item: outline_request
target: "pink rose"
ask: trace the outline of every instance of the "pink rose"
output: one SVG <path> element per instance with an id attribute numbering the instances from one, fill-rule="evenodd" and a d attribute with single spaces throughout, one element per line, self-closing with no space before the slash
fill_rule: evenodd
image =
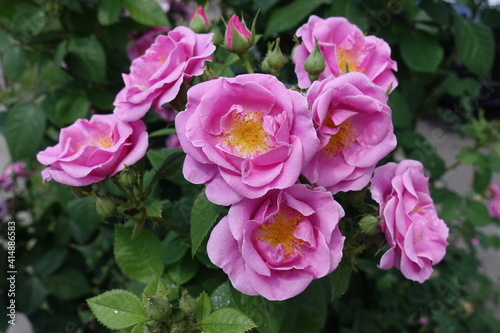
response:
<path id="1" fill-rule="evenodd" d="M 14 162 L 6 168 L 4 172 L 0 176 L 0 189 L 1 189 L 7 192 L 13 189 L 15 179 L 22 178 L 27 178 L 31 175 L 23 169 L 27 168 L 25 162 Z"/>
<path id="2" fill-rule="evenodd" d="M 297 30 L 296 35 L 302 38 L 302 43 L 295 48 L 293 55 L 293 60 L 295 64 L 295 71 L 298 77 L 298 84 L 300 88 L 306 89 L 312 84 L 304 67 L 304 63 L 315 47 L 317 39 L 321 53 L 325 57 L 326 68 L 319 76 L 320 81 L 333 75 L 337 77 L 348 72 L 363 72 L 371 80 L 385 91 L 392 85 L 392 91 L 398 84 L 392 70 L 397 71 L 397 63 L 390 58 L 391 49 L 385 41 L 373 36 L 364 36 L 363 32 L 356 26 L 350 23 L 344 17 L 332 17 L 325 19 L 312 15 L 307 22 Z"/>
<path id="3" fill-rule="evenodd" d="M 118 94 L 114 102 L 115 107 L 114 112 L 123 121 L 133 121 L 142 118 L 152 106 L 158 109 L 164 104 L 170 102 L 175 99 L 184 80 L 189 82 L 193 76 L 201 75 L 204 70 L 204 62 L 211 59 L 210 55 L 216 50 L 212 42 L 213 33 L 205 34 L 196 34 L 188 28 L 180 26 L 169 32 L 167 36 L 159 35 L 146 53 L 133 61 L 130 70 L 130 74 L 123 74 L 125 86 Z"/>
<path id="4" fill-rule="evenodd" d="M 382 89 L 374 84 L 363 74 L 352 72 L 336 78 L 332 76 L 322 81 L 315 81 L 307 93 L 307 98 L 315 127 L 322 148 L 304 168 L 303 173 L 312 183 L 325 187 L 333 193 L 340 191 L 359 190 L 368 184 L 376 164 L 396 147 L 396 138 L 393 132 L 393 126 L 391 118 L 391 111 L 387 104 L 387 97 Z"/>
<path id="5" fill-rule="evenodd" d="M 40 163 L 50 166 L 41 171 L 44 182 L 53 179 L 60 183 L 73 186 L 84 186 L 98 182 L 121 171 L 127 165 L 132 165 L 144 156 L 148 146 L 148 138 L 145 125 L 142 121 L 124 122 L 117 118 L 115 114 L 95 115 L 89 120 L 79 119 L 73 124 L 61 130 L 59 138 L 59 143 L 38 153 L 37 158 Z"/>
<path id="6" fill-rule="evenodd" d="M 491 200 L 488 206 L 489 214 L 490 212 L 491 217 L 499 219 L 500 217 L 500 195 L 495 195 Z"/>
<path id="7" fill-rule="evenodd" d="M 303 167 L 318 149 L 319 145 L 308 110 L 305 97 L 295 91 L 287 89 L 275 76 L 261 74 L 248 74 L 230 78 L 221 78 L 197 84 L 188 91 L 188 101 L 186 110 L 177 115 L 175 122 L 180 144 L 187 155 L 184 163 L 183 172 L 186 179 L 193 183 L 207 185 L 206 193 L 209 200 L 219 205 L 230 205 L 244 198 L 259 198 L 272 189 L 282 189 L 293 185 L 297 180 Z"/>
<path id="8" fill-rule="evenodd" d="M 157 36 L 166 33 L 171 29 L 168 27 L 152 27 L 137 37 L 133 36 L 128 38 L 130 38 L 134 40 L 127 49 L 127 54 L 128 58 L 132 61 L 140 56 L 142 56 L 155 40 Z M 138 35 L 135 32 L 134 35 Z"/>
<path id="9" fill-rule="evenodd" d="M 433 270 L 432 266 L 440 262 L 445 255 L 449 230 L 444 221 L 438 218 L 434 204 L 430 196 L 428 186 L 428 178 L 423 175 L 423 165 L 419 161 L 405 160 L 398 164 L 392 163 L 376 168 L 374 174 L 370 189 L 373 198 L 380 206 L 380 210 L 383 220 L 380 224 L 381 228 L 390 247 L 388 251 L 382 256 L 379 268 L 388 269 L 394 266 L 400 270 L 407 279 L 422 282 L 429 278 Z"/>
<path id="10" fill-rule="evenodd" d="M 302 292 L 310 284 L 313 279 L 320 278 L 332 272 L 338 265 L 342 257 L 344 238 L 338 228 L 338 222 L 344 215 L 343 209 L 324 188 L 317 187 L 313 189 L 307 185 L 297 184 L 283 190 L 274 190 L 259 199 L 245 199 L 230 207 L 228 214 L 216 225 L 211 234 L 207 246 L 208 255 L 212 262 L 223 269 L 236 289 L 245 294 L 252 295 L 260 295 L 270 300 L 282 300 L 290 298 Z"/>

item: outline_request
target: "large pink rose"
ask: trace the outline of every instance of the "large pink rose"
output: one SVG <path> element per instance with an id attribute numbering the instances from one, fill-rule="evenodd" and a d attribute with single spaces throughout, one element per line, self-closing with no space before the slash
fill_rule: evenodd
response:
<path id="1" fill-rule="evenodd" d="M 392 85 L 392 89 L 399 85 L 392 71 L 397 71 L 397 63 L 390 58 L 391 49 L 388 44 L 383 40 L 373 36 L 365 36 L 359 28 L 342 17 L 332 17 L 325 19 L 312 15 L 307 22 L 297 30 L 296 35 L 302 38 L 302 43 L 295 48 L 293 55 L 293 60 L 295 64 L 295 71 L 298 77 L 298 84 L 300 88 L 306 89 L 312 84 L 304 67 L 304 63 L 316 46 L 316 39 L 319 44 L 319 48 L 325 59 L 326 68 L 319 76 L 320 81 L 332 75 L 337 77 L 348 72 L 362 72 L 376 84 L 386 90 Z"/>
<path id="2" fill-rule="evenodd" d="M 392 163 L 376 168 L 370 189 L 373 198 L 380 206 L 380 212 L 383 219 L 380 224 L 390 248 L 382 257 L 379 267 L 383 269 L 389 269 L 393 267 L 400 269 L 404 276 L 411 280 L 422 282 L 429 278 L 433 270 L 432 266 L 440 262 L 445 255 L 449 230 L 444 221 L 438 218 L 434 204 L 430 196 L 428 186 L 428 178 L 424 176 L 422 163 L 411 160 L 405 160 L 398 164 Z"/>
<path id="3" fill-rule="evenodd" d="M 336 78 L 332 76 L 322 81 L 315 81 L 307 93 L 307 98 L 314 123 L 322 148 L 304 168 L 303 173 L 312 183 L 325 187 L 333 193 L 340 191 L 359 190 L 368 184 L 376 164 L 396 147 L 396 138 L 393 132 L 393 126 L 391 118 L 391 111 L 387 104 L 387 97 L 382 89 L 374 84 L 363 74 L 352 72 Z"/>
<path id="4" fill-rule="evenodd" d="M 118 94 L 114 102 L 115 107 L 114 112 L 121 120 L 132 121 L 142 118 L 152 106 L 158 109 L 164 104 L 172 101 L 178 94 L 183 81 L 190 81 L 193 76 L 201 75 L 204 70 L 204 62 L 211 59 L 211 54 L 216 50 L 212 42 L 213 33 L 205 34 L 197 34 L 187 27 L 179 26 L 169 32 L 167 36 L 159 35 L 146 53 L 133 61 L 130 70 L 130 74 L 123 74 L 125 86 Z"/>
<path id="5" fill-rule="evenodd" d="M 89 120 L 79 119 L 73 124 L 61 130 L 59 138 L 59 143 L 38 153 L 37 158 L 40 163 L 50 166 L 41 171 L 44 182 L 53 179 L 60 183 L 75 186 L 84 186 L 98 182 L 121 171 L 127 165 L 132 165 L 144 156 L 148 146 L 148 137 L 145 126 L 141 120 L 130 122 L 124 122 L 117 118 L 115 114 L 95 115 Z"/>
<path id="6" fill-rule="evenodd" d="M 338 228 L 338 222 L 344 215 L 343 209 L 324 188 L 318 187 L 313 189 L 307 185 L 297 184 L 283 190 L 273 190 L 260 199 L 245 199 L 230 207 L 228 215 L 221 220 L 212 231 L 207 246 L 208 255 L 212 262 L 223 269 L 236 289 L 245 294 L 252 295 L 260 295 L 270 300 L 282 300 L 290 298 L 302 292 L 313 279 L 320 278 L 332 272 L 338 265 L 342 257 L 344 239 Z"/>
<path id="7" fill-rule="evenodd" d="M 186 179 L 194 183 L 207 185 L 206 193 L 209 200 L 217 204 L 230 205 L 244 198 L 259 198 L 272 189 L 282 189 L 293 185 L 297 180 L 303 166 L 308 162 L 319 147 L 319 141 L 316 136 L 308 110 L 305 97 L 299 93 L 288 89 L 274 76 L 262 74 L 247 74 L 232 78 L 222 78 L 197 84 L 188 91 L 188 101 L 186 110 L 178 114 L 175 121 L 180 144 L 187 155 L 184 163 L 183 172 Z"/>

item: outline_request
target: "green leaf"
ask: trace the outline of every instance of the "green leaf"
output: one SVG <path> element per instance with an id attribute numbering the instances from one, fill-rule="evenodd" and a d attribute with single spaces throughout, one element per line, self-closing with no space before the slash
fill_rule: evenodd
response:
<path id="1" fill-rule="evenodd" d="M 166 264 L 170 264 L 175 262 L 181 259 L 184 255 L 188 249 L 188 242 L 185 237 L 183 237 L 176 232 L 170 231 L 168 235 L 165 238 L 162 243 L 163 249 L 163 262 Z"/>
<path id="2" fill-rule="evenodd" d="M 39 150 L 40 142 L 42 141 L 45 130 L 46 120 L 44 113 L 38 106 L 30 102 L 24 102 L 17 104 L 11 109 L 8 112 L 4 127 L 4 133 L 9 149 L 13 161 L 32 158 Z"/>
<path id="3" fill-rule="evenodd" d="M 12 47 L 12 44 L 9 38 L 9 36 L 4 30 L 0 30 L 0 52 L 3 52 Z"/>
<path id="4" fill-rule="evenodd" d="M 264 13 L 265 13 L 273 6 L 280 1 L 278 0 L 253 0 L 254 4 L 258 6 L 262 11 Z"/>
<path id="5" fill-rule="evenodd" d="M 472 72 L 481 76 L 485 76 L 489 74 L 493 63 L 495 43 L 494 42 L 494 38 L 490 28 L 482 24 L 470 21 L 455 13 L 454 17 L 453 30 L 458 56 L 465 66 Z"/>
<path id="6" fill-rule="evenodd" d="M 144 333 L 144 324 L 148 321 L 142 321 L 138 323 L 134 326 L 134 328 L 129 332 L 132 333 Z"/>
<path id="7" fill-rule="evenodd" d="M 47 276 L 51 274 L 57 270 L 62 264 L 67 257 L 68 251 L 66 248 L 53 248 L 44 253 L 41 257 L 37 258 L 36 261 L 33 261 L 33 268 L 38 275 L 43 276 Z"/>
<path id="8" fill-rule="evenodd" d="M 176 284 L 180 285 L 184 284 L 192 279 L 196 274 L 198 267 L 198 260 L 193 260 L 190 256 L 185 256 L 182 260 L 175 263 L 168 268 L 166 275 Z"/>
<path id="9" fill-rule="evenodd" d="M 16 280 L 16 302 L 17 310 L 21 311 L 29 315 L 35 311 L 38 310 L 45 298 L 46 292 L 45 288 L 42 282 L 36 276 L 32 276 L 28 278 L 23 277 Z M 9 278 L 10 273 L 7 277 Z"/>
<path id="10" fill-rule="evenodd" d="M 147 229 L 143 230 L 135 239 L 131 239 L 132 234 L 132 230 L 122 226 L 116 226 L 115 231 L 115 240 L 114 249 L 115 259 L 122 272 L 131 278 L 140 282 L 147 283 L 153 279 L 160 277 L 164 269 L 162 259 L 162 247 L 160 242 L 156 236 Z"/>
<path id="11" fill-rule="evenodd" d="M 350 278 L 352 270 L 351 262 L 348 257 L 344 255 L 339 265 L 330 275 L 332 295 L 332 300 L 337 298 L 343 295 L 346 291 L 349 285 Z"/>
<path id="12" fill-rule="evenodd" d="M 162 203 L 159 201 L 152 201 L 154 202 L 150 202 L 145 208 L 146 208 L 146 212 L 148 217 L 161 217 L 162 213 Z"/>
<path id="13" fill-rule="evenodd" d="M 469 201 L 465 207 L 464 212 L 467 219 L 473 226 L 479 227 L 487 225 L 493 222 L 489 214 L 487 207 L 482 202 L 474 201 Z"/>
<path id="14" fill-rule="evenodd" d="M 500 155 L 497 153 L 493 151 L 487 156 L 487 161 L 492 171 L 496 172 L 500 172 Z"/>
<path id="15" fill-rule="evenodd" d="M 392 115 L 393 123 L 395 127 L 400 128 L 411 129 L 412 123 L 412 115 L 408 105 L 407 101 L 404 96 L 400 91 L 393 91 L 389 97 L 388 103 L 392 111 Z"/>
<path id="16" fill-rule="evenodd" d="M 7 78 L 12 81 L 17 81 L 21 76 L 25 69 L 26 65 L 26 56 L 24 50 L 19 45 L 14 45 L 6 50 L 3 56 L 2 62 L 3 70 Z"/>
<path id="17" fill-rule="evenodd" d="M 94 204 L 94 198 L 90 197 L 84 198 L 76 198 L 67 203 L 66 211 L 70 217 L 70 228 L 73 238 L 80 244 L 86 243 L 98 228 L 101 222 L 101 219 L 97 213 Z"/>
<path id="18" fill-rule="evenodd" d="M 149 134 L 149 138 L 164 136 L 169 135 L 177 133 L 176 132 L 175 128 L 164 128 L 155 131 Z"/>
<path id="19" fill-rule="evenodd" d="M 151 150 L 147 151 L 147 156 L 149 160 L 156 172 L 151 181 L 149 187 L 152 184 L 156 184 L 158 180 L 164 177 L 169 176 L 181 169 L 185 157 L 185 153 L 181 149 L 177 148 L 171 148 L 173 149 Z"/>
<path id="20" fill-rule="evenodd" d="M 265 39 L 269 36 L 289 29 L 295 27 L 311 14 L 311 12 L 321 5 L 326 3 L 330 3 L 330 0 L 295 0 L 295 1 L 285 6 L 275 8 L 271 12 L 266 27 L 264 35 Z"/>
<path id="21" fill-rule="evenodd" d="M 54 115 L 57 120 L 59 126 L 66 126 L 74 123 L 77 119 L 81 119 L 85 118 L 88 114 L 90 107 L 90 102 L 87 97 L 83 91 L 79 91 L 71 90 L 69 93 L 57 99 L 55 107 Z"/>
<path id="22" fill-rule="evenodd" d="M 92 37 L 76 38 L 71 39 L 68 44 L 68 53 L 65 58 L 68 68 L 68 70 L 78 78 L 92 82 L 101 83 L 106 83 L 106 73 L 107 69 L 106 62 L 106 56 L 103 48 L 100 42 L 95 37 L 91 36 Z"/>
<path id="23" fill-rule="evenodd" d="M 212 304 L 210 298 L 207 293 L 204 290 L 198 297 L 196 301 L 197 301 L 197 307 L 196 314 L 197 322 L 201 322 L 206 318 L 209 316 L 212 311 Z"/>
<path id="24" fill-rule="evenodd" d="M 415 31 L 408 34 L 402 41 L 400 45 L 400 49 L 402 57 L 406 64 L 414 71 L 422 72 L 435 73 L 441 62 L 444 54 L 443 49 L 440 45 L 438 40 L 435 37 L 421 31 Z"/>
<path id="25" fill-rule="evenodd" d="M 153 0 L 122 0 L 123 7 L 129 12 L 131 17 L 136 21 L 142 24 L 150 26 L 168 26 L 169 23 L 165 14 L 158 3 Z"/>
<path id="26" fill-rule="evenodd" d="M 148 283 L 144 289 L 143 294 L 144 297 L 148 297 L 156 295 L 167 296 L 169 295 L 171 291 L 167 288 L 166 284 L 164 279 L 158 278 L 160 279 L 155 279 Z"/>
<path id="27" fill-rule="evenodd" d="M 479 85 L 477 81 L 469 77 L 461 79 L 454 73 L 450 73 L 444 81 L 443 84 L 444 87 L 447 92 L 454 96 L 460 97 L 464 96 L 476 96 L 479 92 Z"/>
<path id="28" fill-rule="evenodd" d="M 458 158 L 459 162 L 463 164 L 474 164 L 478 162 L 482 157 L 480 153 L 476 150 L 470 147 L 463 146 L 465 147 L 462 147 L 459 153 Z"/>
<path id="29" fill-rule="evenodd" d="M 192 255 L 194 256 L 198 250 L 201 244 L 212 228 L 217 221 L 217 219 L 223 207 L 212 203 L 206 198 L 205 190 L 202 190 L 193 203 L 190 220 L 190 227 L 192 251 Z"/>
<path id="30" fill-rule="evenodd" d="M 321 332 L 325 324 L 327 317 L 328 291 L 324 287 L 321 280 L 316 280 L 311 283 L 306 290 L 297 296 L 295 300 L 297 305 L 297 313 L 294 317 L 295 321 L 293 329 L 293 333 L 312 332 Z M 285 318 L 286 321 L 291 319 Z"/>
<path id="31" fill-rule="evenodd" d="M 490 182 L 492 178 L 492 174 L 491 170 L 488 165 L 487 166 L 483 159 L 481 159 L 481 163 L 478 164 L 474 173 L 473 187 L 476 192 L 479 193 L 484 193 L 488 188 Z"/>
<path id="32" fill-rule="evenodd" d="M 121 7 L 121 0 L 102 0 L 98 2 L 98 17 L 97 15 L 98 20 L 101 25 L 109 25 L 115 23 L 120 13 Z"/>
<path id="33" fill-rule="evenodd" d="M 72 266 L 65 266 L 64 268 L 53 275 L 46 281 L 46 286 L 49 293 L 63 300 L 69 300 L 77 298 L 90 293 L 90 285 L 86 277 L 82 271 Z"/>
<path id="34" fill-rule="evenodd" d="M 216 311 L 212 313 L 202 321 L 201 325 L 204 331 L 208 331 L 212 333 L 225 333 L 230 332 L 239 333 L 239 332 L 243 333 L 248 331 L 256 326 L 253 321 L 240 311 L 236 309 L 228 308 L 224 308 Z"/>
<path id="35" fill-rule="evenodd" d="M 456 194 L 456 193 L 444 188 L 434 189 L 433 188 L 431 197 L 435 200 L 433 201 L 440 206 L 439 217 L 448 222 L 454 221 L 459 218 L 462 214 L 460 210 L 463 205 L 463 198 Z"/>
<path id="36" fill-rule="evenodd" d="M 100 323 L 110 329 L 117 330 L 125 328 L 145 321 L 148 319 L 144 308 L 139 298 L 130 292 L 125 290 L 111 290 L 87 300 L 87 302 L 94 315 Z"/>

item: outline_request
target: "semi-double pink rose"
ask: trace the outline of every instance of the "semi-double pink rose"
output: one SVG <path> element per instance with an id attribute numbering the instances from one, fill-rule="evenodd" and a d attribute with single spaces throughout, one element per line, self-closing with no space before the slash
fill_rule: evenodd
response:
<path id="1" fill-rule="evenodd" d="M 444 221 L 438 218 L 435 207 L 428 190 L 428 178 L 423 175 L 423 165 L 419 161 L 405 160 L 398 164 L 392 163 L 376 168 L 370 189 L 373 198 L 380 206 L 380 214 L 383 219 L 380 224 L 381 228 L 390 247 L 388 251 L 382 256 L 379 267 L 383 269 L 389 269 L 393 267 L 400 269 L 404 276 L 411 280 L 422 282 L 429 278 L 433 270 L 432 266 L 440 262 L 445 255 L 449 230 Z"/>
<path id="2" fill-rule="evenodd" d="M 84 186 L 98 182 L 121 171 L 127 165 L 132 165 L 144 156 L 148 146 L 148 137 L 144 123 L 140 120 L 132 122 L 124 122 L 117 118 L 115 114 L 95 115 L 89 120 L 79 119 L 73 124 L 61 130 L 59 138 L 59 143 L 38 153 L 37 158 L 40 163 L 50 166 L 41 171 L 44 182 L 53 179 L 60 183 L 75 186 Z"/>
<path id="3" fill-rule="evenodd" d="M 125 86 L 118 94 L 114 102 L 115 107 L 114 112 L 121 120 L 132 121 L 142 118 L 151 107 L 161 108 L 163 104 L 170 102 L 175 99 L 184 81 L 190 81 L 193 76 L 201 75 L 204 70 L 204 62 L 211 59 L 211 54 L 216 50 L 212 42 L 213 33 L 203 34 L 197 34 L 187 27 L 179 26 L 169 32 L 167 36 L 163 35 L 158 36 L 150 48 L 146 50 L 145 54 L 134 60 L 131 65 L 130 74 L 122 74 Z"/>
<path id="4" fill-rule="evenodd" d="M 208 255 L 212 262 L 223 269 L 236 289 L 245 294 L 252 295 L 260 295 L 270 300 L 284 300 L 303 292 L 313 279 L 320 278 L 332 272 L 338 265 L 342 257 L 344 239 L 338 228 L 338 223 L 344 212 L 342 208 L 324 188 L 318 187 L 313 189 L 307 185 L 297 184 L 283 190 L 273 190 L 261 198 L 255 199 L 244 199 L 230 208 L 227 216 L 222 219 L 212 231 L 207 246 Z"/>
<path id="5" fill-rule="evenodd" d="M 302 43 L 297 46 L 293 54 L 293 60 L 295 64 L 295 71 L 298 77 L 298 84 L 300 88 L 308 88 L 311 84 L 308 74 L 304 66 L 305 61 L 315 48 L 317 41 L 321 53 L 324 57 L 326 66 L 324 70 L 319 76 L 319 81 L 333 75 L 337 77 L 348 72 L 362 72 L 376 84 L 386 90 L 390 87 L 395 88 L 398 84 L 393 72 L 397 70 L 397 63 L 390 58 L 391 49 L 385 41 L 374 36 L 365 36 L 359 28 L 342 17 L 332 17 L 325 19 L 312 15 L 307 22 L 297 30 L 296 35 L 302 38 Z"/>
<path id="6" fill-rule="evenodd" d="M 207 185 L 206 193 L 209 200 L 217 204 L 229 205 L 239 201 L 243 198 L 259 198 L 272 189 L 282 189 L 293 185 L 297 180 L 304 165 L 308 162 L 320 146 L 308 111 L 305 97 L 298 92 L 288 89 L 274 76 L 262 74 L 247 74 L 231 78 L 220 78 L 195 85 L 188 92 L 188 101 L 186 110 L 177 115 L 175 122 L 180 144 L 187 155 L 184 163 L 183 172 L 186 179 L 194 183 Z"/>
<path id="7" fill-rule="evenodd" d="M 312 183 L 325 187 L 333 193 L 340 191 L 359 190 L 368 184 L 376 164 L 396 147 L 396 139 L 391 118 L 391 111 L 387 104 L 387 97 L 382 89 L 371 82 L 363 73 L 349 73 L 336 78 L 332 76 L 322 81 L 315 81 L 307 93 L 307 98 L 315 127 L 322 148 L 304 168 L 303 173 Z"/>

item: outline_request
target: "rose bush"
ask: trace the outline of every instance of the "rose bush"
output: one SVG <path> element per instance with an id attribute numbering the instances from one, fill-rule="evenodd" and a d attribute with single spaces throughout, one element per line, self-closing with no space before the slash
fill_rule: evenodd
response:
<path id="1" fill-rule="evenodd" d="M 375 169 L 370 189 L 373 198 L 380 206 L 380 214 L 382 218 L 380 226 L 390 247 L 388 251 L 382 256 L 379 267 L 383 269 L 398 268 L 406 278 L 420 282 L 427 280 L 433 271 L 432 266 L 440 262 L 445 255 L 449 230 L 444 221 L 438 218 L 436 210 L 428 188 L 428 179 L 424 176 L 422 164 L 418 161 L 404 160 L 398 164 L 390 163 Z"/>
<path id="2" fill-rule="evenodd" d="M 207 246 L 207 252 L 212 262 L 223 269 L 228 275 L 234 287 L 243 293 L 250 295 L 260 295 L 270 300 L 282 300 L 290 298 L 300 293 L 315 279 L 320 278 L 332 272 L 338 265 L 342 257 L 342 250 L 345 237 L 340 234 L 337 223 L 344 215 L 344 210 L 323 187 L 314 188 L 301 184 L 297 184 L 282 190 L 274 190 L 257 199 L 244 199 L 230 208 L 228 215 L 221 220 L 212 231 Z"/>
<path id="3" fill-rule="evenodd" d="M 216 204 L 229 205 L 237 202 L 244 198 L 256 198 L 261 197 L 272 189 L 282 189 L 293 185 L 297 180 L 304 165 L 306 165 L 318 148 L 319 142 L 315 133 L 304 96 L 297 92 L 287 89 L 275 76 L 260 74 L 248 74 L 230 78 L 221 78 L 201 83 L 188 90 L 188 102 L 185 110 L 177 115 L 175 122 L 177 132 L 181 146 L 187 155 L 184 164 L 183 173 L 186 179 L 197 184 L 206 184 L 207 197 Z"/>
<path id="4" fill-rule="evenodd" d="M 73 186 L 84 186 L 98 182 L 123 170 L 126 165 L 132 165 L 144 156 L 148 147 L 148 137 L 144 123 L 139 120 L 132 122 L 125 122 L 117 118 L 116 114 L 94 115 L 90 120 L 80 119 L 73 124 L 61 130 L 59 137 L 59 143 L 38 153 L 37 158 L 40 163 L 49 166 L 42 171 L 42 177 L 44 181 L 54 180 L 60 183 Z"/>
<path id="5" fill-rule="evenodd" d="M 203 34 L 197 34 L 188 28 L 180 26 L 169 32 L 167 36 L 159 35 L 146 53 L 133 61 L 130 70 L 130 74 L 122 74 L 125 86 L 118 94 L 114 102 L 115 107 L 114 112 L 121 120 L 132 121 L 142 118 L 152 106 L 159 110 L 164 104 L 172 101 L 177 95 L 184 81 L 189 82 L 195 76 L 202 75 L 204 68 L 204 62 L 211 59 L 211 54 L 216 50 L 212 42 L 213 33 Z"/>
<path id="6" fill-rule="evenodd" d="M 396 138 L 393 131 L 391 116 L 391 111 L 387 104 L 387 97 L 382 89 L 374 84 L 364 75 L 360 73 L 349 73 L 337 78 L 331 76 L 324 80 L 314 82 L 307 94 L 307 98 L 315 128 L 321 143 L 321 149 L 304 168 L 303 173 L 312 183 L 326 188 L 333 193 L 340 191 L 359 190 L 366 186 L 370 180 L 373 170 L 378 162 L 396 147 Z"/>
<path id="7" fill-rule="evenodd" d="M 337 77 L 348 72 L 363 72 L 372 82 L 386 90 L 391 90 L 397 87 L 398 83 L 393 72 L 397 70 L 397 63 L 391 59 L 391 49 L 385 41 L 375 36 L 365 36 L 359 28 L 342 17 L 332 17 L 324 19 L 312 14 L 307 22 L 297 30 L 296 35 L 303 40 L 295 49 L 293 55 L 293 60 L 295 64 L 295 72 L 298 78 L 298 84 L 300 88 L 308 88 L 312 83 L 304 66 L 306 60 L 315 48 L 317 43 L 322 54 L 326 65 L 324 70 L 319 76 L 319 81 L 332 76 Z"/>

